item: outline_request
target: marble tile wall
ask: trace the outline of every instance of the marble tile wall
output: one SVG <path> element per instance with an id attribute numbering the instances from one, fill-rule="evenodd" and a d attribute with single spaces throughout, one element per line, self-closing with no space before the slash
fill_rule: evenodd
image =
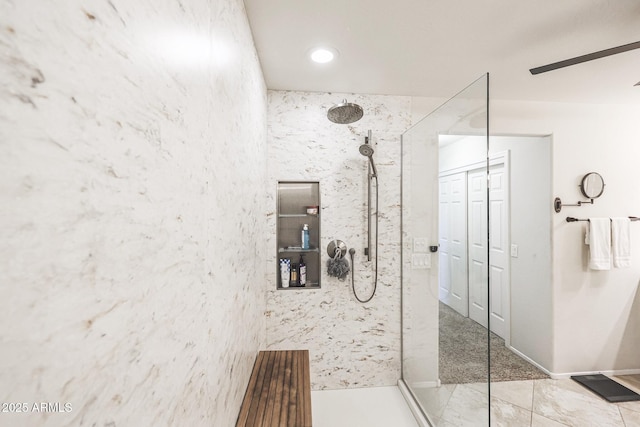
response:
<path id="1" fill-rule="evenodd" d="M 27 413 L 0 413 L 1 426 L 120 426 L 233 425 L 256 352 L 265 342 L 265 271 L 266 91 L 242 1 L 70 0 L 66 1 L 0 0 L 0 402 L 28 403 Z M 35 412 L 32 404 L 57 403 L 62 411 Z"/>
<path id="2" fill-rule="evenodd" d="M 312 386 L 315 390 L 391 385 L 395 385 L 400 372 L 400 135 L 411 125 L 410 97 L 278 91 L 268 91 L 268 225 L 270 232 L 267 244 L 266 272 L 267 308 L 267 342 L 271 349 L 310 349 Z M 379 175 L 380 191 L 378 288 L 372 302 L 361 304 L 354 298 L 349 280 L 343 281 L 328 276 L 324 267 L 319 290 L 276 290 L 276 184 L 278 180 L 300 180 L 319 181 L 321 194 L 321 251 L 323 266 L 328 259 L 326 248 L 331 240 L 339 239 L 357 250 L 354 269 L 356 288 L 361 299 L 367 298 L 372 289 L 374 276 L 373 261 L 367 262 L 362 250 L 366 245 L 366 206 L 367 158 L 359 154 L 358 148 L 363 142 L 369 128 L 372 133 L 375 160 Z M 350 125 L 334 124 L 326 118 L 327 109 L 344 99 L 359 104 L 364 108 L 364 118 Z"/>

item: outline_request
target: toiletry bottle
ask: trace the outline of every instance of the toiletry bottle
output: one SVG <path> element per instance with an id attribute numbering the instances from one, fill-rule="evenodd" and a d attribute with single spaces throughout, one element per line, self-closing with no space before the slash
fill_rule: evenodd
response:
<path id="1" fill-rule="evenodd" d="M 304 224 L 301 234 L 301 237 L 302 249 L 308 249 L 310 248 L 309 243 L 309 229 L 308 224 Z"/>
<path id="2" fill-rule="evenodd" d="M 288 288 L 290 284 L 290 264 L 291 264 L 289 259 L 280 259 L 281 286 L 283 288 Z"/>
<path id="3" fill-rule="evenodd" d="M 298 286 L 298 266 L 294 263 L 291 264 L 290 277 L 290 286 L 294 287 Z"/>
<path id="4" fill-rule="evenodd" d="M 298 263 L 299 275 L 298 273 L 299 285 L 302 287 L 306 286 L 306 263 L 305 265 L 304 259 L 302 255 L 300 255 L 299 264 Z"/>

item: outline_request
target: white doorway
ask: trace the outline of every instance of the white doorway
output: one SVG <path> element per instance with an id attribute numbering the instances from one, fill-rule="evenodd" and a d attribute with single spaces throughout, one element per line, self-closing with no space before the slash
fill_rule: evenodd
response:
<path id="1" fill-rule="evenodd" d="M 440 277 L 439 282 L 439 296 L 440 300 L 451 307 L 465 317 L 468 317 L 468 294 L 467 251 L 467 177 L 465 172 L 439 177 L 439 268 Z"/>
<path id="2" fill-rule="evenodd" d="M 487 274 L 487 177 L 486 167 L 467 172 L 468 188 L 468 213 L 465 220 L 468 226 L 469 270 L 469 317 L 486 328 L 488 321 Z"/>
<path id="3" fill-rule="evenodd" d="M 509 297 L 510 280 L 509 235 L 509 169 L 508 152 L 502 152 L 490 158 L 489 179 L 488 183 L 486 167 L 475 163 L 440 175 L 440 265 L 439 290 L 440 300 L 464 316 L 470 318 L 485 327 L 490 323 L 492 331 L 509 343 L 510 302 Z M 490 201 L 489 214 L 487 219 L 487 195 Z M 487 235 L 490 235 L 489 248 L 487 248 Z"/>
<path id="4" fill-rule="evenodd" d="M 510 256 L 509 251 L 510 239 L 509 187 L 508 161 L 490 166 L 489 177 L 489 261 L 489 278 L 490 288 L 489 299 L 491 331 L 504 339 L 509 346 L 509 335 L 510 303 Z"/>

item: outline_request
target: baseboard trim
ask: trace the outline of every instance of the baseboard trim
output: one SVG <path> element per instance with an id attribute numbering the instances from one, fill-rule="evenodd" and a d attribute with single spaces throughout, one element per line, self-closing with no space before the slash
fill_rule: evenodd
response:
<path id="1" fill-rule="evenodd" d="M 602 374 L 608 376 L 636 375 L 640 374 L 640 369 L 607 370 L 589 371 L 583 371 L 563 373 L 558 373 L 552 372 L 542 366 L 524 354 L 513 347 L 509 346 L 508 348 L 513 352 L 548 375 L 553 379 L 568 379 L 572 376 L 585 375 Z"/>
<path id="2" fill-rule="evenodd" d="M 636 375 L 640 375 L 640 369 L 625 369 L 623 370 L 605 370 L 589 371 L 585 371 L 565 373 L 555 373 L 549 375 L 554 379 L 567 379 L 572 376 L 587 375 L 602 374 L 609 377 L 613 376 Z"/>
<path id="3" fill-rule="evenodd" d="M 509 350 L 511 351 L 534 366 L 539 369 L 552 378 L 556 379 L 558 378 L 554 378 L 554 374 L 538 363 L 513 347 L 512 346 L 508 346 Z"/>

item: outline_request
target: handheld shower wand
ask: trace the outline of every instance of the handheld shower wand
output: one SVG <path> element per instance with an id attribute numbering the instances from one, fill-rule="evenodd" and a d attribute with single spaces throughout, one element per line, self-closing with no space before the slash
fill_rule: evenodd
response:
<path id="1" fill-rule="evenodd" d="M 371 259 L 371 217 L 372 213 L 371 204 L 371 182 L 375 177 L 376 181 L 376 205 L 377 203 L 377 192 L 378 188 L 377 177 L 377 170 L 373 158 L 374 150 L 370 144 L 372 137 L 372 133 L 370 129 L 363 145 L 360 145 L 359 150 L 360 154 L 366 156 L 369 160 L 369 167 L 367 187 L 367 246 L 365 249 L 365 254 L 369 262 Z M 377 218 L 377 207 L 376 209 L 376 220 Z M 376 229 L 377 227 L 377 221 L 376 223 Z"/>
<path id="2" fill-rule="evenodd" d="M 373 161 L 373 155 L 374 151 L 369 142 L 371 139 L 371 131 L 370 129 L 364 140 L 364 143 L 358 149 L 362 155 L 369 159 L 369 173 L 367 179 L 367 246 L 364 250 L 364 253 L 367 257 L 367 261 L 371 261 L 371 181 L 374 177 L 376 180 L 376 204 L 378 200 L 377 194 L 378 190 L 378 172 L 376 169 L 376 165 Z M 378 212 L 376 208 L 376 219 L 378 216 Z"/>
<path id="3" fill-rule="evenodd" d="M 360 154 L 364 155 L 365 156 L 369 159 L 372 171 L 371 177 L 376 177 L 377 179 L 377 172 L 373 158 L 374 151 L 373 149 L 369 144 L 370 136 L 366 138 L 366 140 L 365 144 L 360 145 L 359 150 Z M 370 130 L 369 133 L 371 132 Z"/>
<path id="4" fill-rule="evenodd" d="M 374 150 L 370 144 L 372 137 L 372 133 L 370 129 L 364 143 L 359 146 L 359 153 L 365 156 L 369 159 L 367 182 L 367 246 L 364 251 L 368 261 L 371 261 L 371 228 L 372 206 L 371 200 L 372 192 L 372 181 L 375 177 L 375 229 L 375 244 L 374 257 L 375 257 L 373 290 L 369 298 L 364 300 L 359 297 L 356 292 L 354 278 L 354 261 L 355 249 L 351 248 L 349 251 L 351 258 L 352 270 L 352 287 L 355 298 L 361 303 L 369 302 L 374 296 L 376 291 L 378 278 L 378 211 L 379 207 L 378 198 L 378 181 L 377 170 L 373 158 Z"/>

